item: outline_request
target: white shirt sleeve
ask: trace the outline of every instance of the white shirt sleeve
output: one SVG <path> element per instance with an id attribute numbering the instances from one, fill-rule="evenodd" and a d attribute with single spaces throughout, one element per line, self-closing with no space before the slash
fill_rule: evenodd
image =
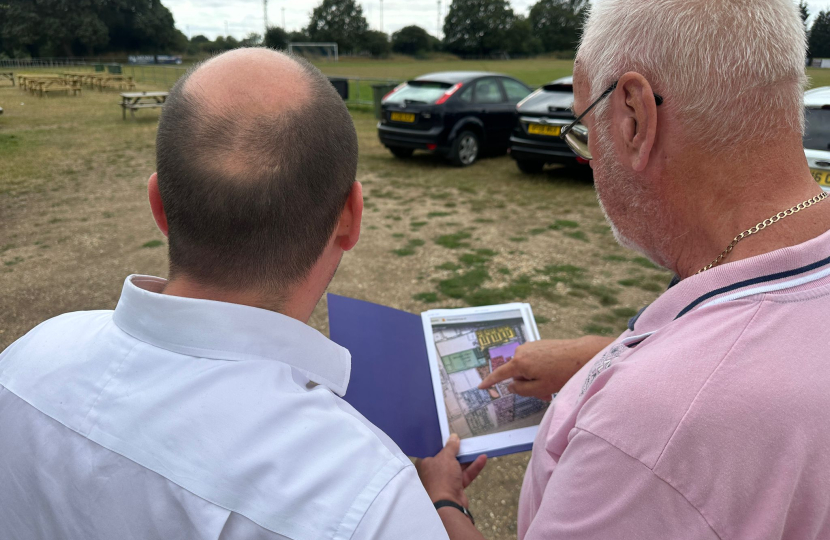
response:
<path id="1" fill-rule="evenodd" d="M 431 540 L 435 539 L 448 540 L 447 533 L 439 516 L 423 487 L 413 466 L 408 466 L 395 476 L 378 495 L 355 530 L 352 540 L 389 540 Z"/>

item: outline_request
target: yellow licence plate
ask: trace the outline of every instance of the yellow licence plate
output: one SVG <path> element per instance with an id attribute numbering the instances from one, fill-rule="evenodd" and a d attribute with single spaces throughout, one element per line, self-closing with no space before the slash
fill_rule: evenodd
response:
<path id="1" fill-rule="evenodd" d="M 561 126 L 552 126 L 537 124 L 528 124 L 528 133 L 530 134 L 548 136 L 559 136 L 561 132 Z"/>
<path id="2" fill-rule="evenodd" d="M 830 186 L 830 171 L 811 169 L 812 177 L 821 185 L 826 186 Z"/>
<path id="3" fill-rule="evenodd" d="M 409 113 L 391 112 L 391 120 L 394 121 L 400 122 L 415 123 L 415 114 Z"/>

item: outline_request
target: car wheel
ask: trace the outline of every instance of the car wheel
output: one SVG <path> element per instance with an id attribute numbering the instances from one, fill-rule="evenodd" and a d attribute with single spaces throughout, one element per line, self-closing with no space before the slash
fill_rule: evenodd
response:
<path id="1" fill-rule="evenodd" d="M 398 158 L 404 159 L 409 158 L 413 155 L 414 149 L 410 148 L 400 147 L 389 147 L 389 149 L 394 156 Z"/>
<path id="2" fill-rule="evenodd" d="M 542 172 L 544 168 L 545 163 L 543 161 L 529 160 L 516 160 L 516 164 L 521 171 L 526 174 L 538 174 Z"/>
<path id="3" fill-rule="evenodd" d="M 478 159 L 480 148 L 479 137 L 473 131 L 462 131 L 454 141 L 450 155 L 450 159 L 453 164 L 460 167 L 465 167 L 473 164 Z"/>

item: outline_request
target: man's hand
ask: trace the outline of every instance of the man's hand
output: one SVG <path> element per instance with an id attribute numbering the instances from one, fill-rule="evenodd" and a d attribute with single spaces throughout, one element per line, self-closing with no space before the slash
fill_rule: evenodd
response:
<path id="1" fill-rule="evenodd" d="M 416 460 L 415 464 L 420 478 L 433 503 L 440 500 L 449 500 L 457 503 L 465 507 L 469 507 L 469 502 L 464 491 L 478 475 L 485 466 L 487 459 L 485 455 L 481 455 L 473 462 L 462 466 L 456 459 L 460 446 L 460 440 L 457 435 L 452 434 L 446 445 L 435 457 Z"/>
<path id="2" fill-rule="evenodd" d="M 572 376 L 603 349 L 613 342 L 612 338 L 596 336 L 585 336 L 574 340 L 543 340 L 526 343 L 518 347 L 512 360 L 498 368 L 482 381 L 478 388 L 485 389 L 512 377 L 513 381 L 507 388 L 512 392 L 522 396 L 528 396 L 550 401 L 554 393 L 558 392 Z"/>

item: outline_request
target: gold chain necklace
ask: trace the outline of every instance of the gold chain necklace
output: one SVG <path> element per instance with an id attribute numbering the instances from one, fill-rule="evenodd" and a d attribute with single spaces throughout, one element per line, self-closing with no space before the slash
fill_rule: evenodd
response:
<path id="1" fill-rule="evenodd" d="M 784 218 L 796 213 L 813 205 L 827 198 L 828 193 L 822 191 L 822 193 L 787 210 L 781 212 L 759 223 L 755 226 L 739 234 L 732 241 L 718 257 L 708 265 L 697 272 L 699 274 L 716 266 L 728 255 L 741 240 L 760 231 Z"/>

